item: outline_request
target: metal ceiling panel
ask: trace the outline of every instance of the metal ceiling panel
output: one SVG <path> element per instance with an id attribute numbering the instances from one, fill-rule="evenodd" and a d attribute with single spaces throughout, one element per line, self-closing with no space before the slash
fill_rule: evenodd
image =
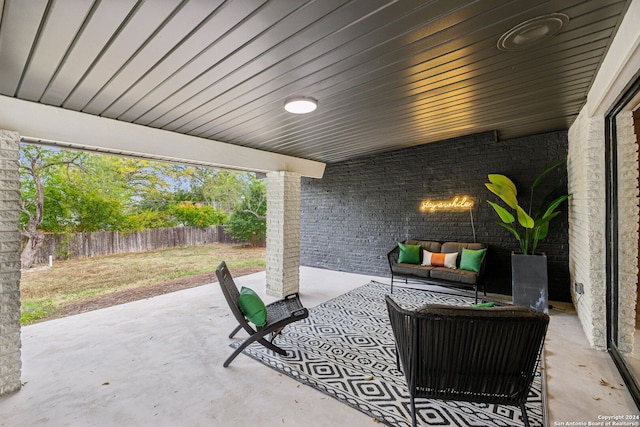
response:
<path id="1" fill-rule="evenodd" d="M 152 64 L 156 64 L 171 53 L 189 34 L 197 30 L 202 23 L 219 7 L 223 0 L 196 0 L 188 2 L 182 2 L 165 24 L 158 28 L 142 49 L 135 53 L 132 57 L 102 89 L 99 97 L 94 97 L 84 110 L 89 113 L 112 117 L 117 117 L 109 108 L 122 98 L 126 99 L 128 90 L 144 77 L 150 70 Z"/>
<path id="2" fill-rule="evenodd" d="M 271 0 L 258 13 L 239 23 L 232 30 L 238 35 L 234 37 L 223 37 L 209 50 L 192 63 L 191 69 L 186 70 L 180 75 L 174 75 L 167 83 L 179 88 L 172 95 L 156 105 L 148 112 L 136 120 L 136 123 L 160 127 L 189 112 L 193 105 L 214 100 L 216 91 L 211 97 L 205 90 L 212 85 L 224 79 L 231 74 L 236 75 L 242 74 L 242 66 L 263 55 L 274 46 L 289 38 L 305 25 L 296 12 L 291 10 L 291 0 Z M 335 7 L 335 1 L 315 2 L 312 6 L 318 5 L 315 12 L 320 14 L 325 13 L 324 9 Z M 177 106 L 169 111 L 166 106 Z M 298 7 L 303 6 L 303 2 L 299 1 Z M 281 28 L 285 31 L 276 31 Z"/>
<path id="3" fill-rule="evenodd" d="M 15 95 L 29 60 L 30 53 L 36 40 L 36 36 L 47 7 L 47 2 L 43 0 L 35 0 L 29 3 L 22 1 L 6 1 L 2 10 L 2 20 L 0 24 L 0 77 L 0 93 L 11 96 Z"/>
<path id="4" fill-rule="evenodd" d="M 213 110 L 204 106 L 199 108 L 197 120 L 187 118 L 176 123 L 178 131 L 204 135 L 210 135 L 216 132 L 209 123 L 213 121 L 218 125 L 225 126 L 226 122 L 225 117 L 229 111 L 234 111 L 234 117 L 246 121 L 246 114 L 254 114 L 259 105 L 263 112 L 272 110 L 274 97 L 281 101 L 297 92 L 305 92 L 309 95 L 320 97 L 322 92 L 333 84 L 343 82 L 349 79 L 348 73 L 359 76 L 370 74 L 371 63 L 376 64 L 381 62 L 380 51 L 375 48 L 387 41 L 388 35 L 401 33 L 412 26 L 416 26 L 416 19 L 408 6 L 410 2 L 402 2 L 386 7 L 385 11 L 401 17 L 398 21 L 392 22 L 383 14 L 371 14 L 343 28 L 332 24 L 345 24 L 342 19 L 351 17 L 346 10 L 342 9 L 325 18 L 327 22 L 318 22 L 315 27 L 330 28 L 333 32 L 325 36 L 312 46 L 289 55 L 286 60 L 273 64 L 272 69 L 266 68 L 272 64 L 265 64 L 266 73 L 257 68 L 255 77 L 247 79 L 219 97 L 219 109 Z M 359 4 L 354 4 L 352 10 L 357 16 L 363 13 Z M 446 2 L 447 7 L 454 8 L 463 2 L 452 2 Z M 194 129 L 209 124 L 206 132 Z M 289 46 L 282 46 L 285 52 L 290 51 Z M 298 34 L 295 38 L 302 37 L 306 38 L 306 34 Z M 190 123 L 188 127 L 181 124 L 186 121 Z M 352 64 L 363 65 L 356 69 Z M 369 6 L 374 4 L 368 1 L 364 3 Z M 220 116 L 222 120 L 210 120 Z M 392 26 L 393 31 L 389 31 L 388 26 Z M 341 76 L 335 79 L 336 74 Z"/>
<path id="5" fill-rule="evenodd" d="M 483 131 L 496 130 L 503 139 L 568 128 L 579 111 L 629 1 L 620 0 L 437 0 L 417 2 L 409 0 L 92 0 L 5 0 L 0 25 L 0 94 L 176 132 L 326 162 L 333 162 Z M 496 45 L 501 35 L 523 21 L 552 13 L 566 13 L 570 22 L 553 38 L 519 51 L 500 51 Z M 319 108 L 308 116 L 291 115 L 282 109 L 284 99 L 298 94 L 318 98 Z"/>
<path id="6" fill-rule="evenodd" d="M 387 1 L 361 1 L 341 7 L 342 1 L 331 1 L 315 2 L 291 14 L 264 30 L 261 34 L 215 65 L 209 73 L 183 87 L 176 95 L 181 103 L 180 107 L 150 122 L 138 121 L 173 130 L 203 114 L 209 114 L 212 109 L 211 105 L 232 109 L 232 102 L 243 103 L 247 101 L 237 99 L 237 86 L 251 86 L 251 90 L 257 90 L 261 87 L 272 87 L 276 84 L 274 79 L 291 70 L 299 71 L 298 65 L 308 60 L 291 53 L 302 50 L 309 56 L 309 50 L 299 40 L 314 40 L 327 37 L 331 33 L 361 16 L 364 6 L 375 9 Z M 317 16 L 328 21 L 326 25 L 317 25 Z M 258 74 L 262 77 L 261 81 L 253 78 Z M 282 65 L 283 60 L 287 61 L 289 65 Z"/>
<path id="7" fill-rule="evenodd" d="M 357 2 L 328 15 L 326 23 L 313 23 L 299 33 L 276 46 L 266 55 L 249 62 L 243 69 L 243 79 L 237 78 L 237 72 L 207 88 L 208 96 L 215 96 L 216 104 L 192 104 L 194 108 L 188 115 L 167 124 L 167 128 L 189 133 L 194 128 L 210 122 L 213 116 L 222 117 L 217 123 L 223 124 L 230 117 L 225 117 L 228 112 L 233 111 L 233 117 L 244 114 L 246 109 L 253 109 L 267 104 L 267 109 L 273 109 L 271 97 L 279 96 L 278 103 L 280 107 L 285 96 L 290 96 L 295 88 L 276 96 L 273 91 L 280 89 L 282 85 L 305 76 L 305 70 L 315 71 L 319 65 L 308 58 L 324 55 L 327 62 L 330 55 L 335 55 L 335 42 L 331 42 L 333 35 L 351 19 L 356 19 L 363 11 Z M 308 40 L 320 40 L 307 46 L 300 44 L 299 39 Z M 368 6 L 377 5 L 373 2 L 366 2 Z"/>
<path id="8" fill-rule="evenodd" d="M 114 34 L 107 47 L 83 77 L 82 81 L 75 88 L 73 92 L 64 103 L 64 107 L 73 110 L 85 110 L 86 105 L 95 97 L 99 96 L 100 91 L 110 80 L 116 76 L 121 68 L 134 57 L 138 50 L 142 49 L 147 41 L 165 22 L 179 4 L 179 0 L 163 0 L 158 2 L 150 2 L 140 3 L 130 14 L 126 22 L 120 27 L 118 32 Z"/>
<path id="9" fill-rule="evenodd" d="M 152 108 L 170 95 L 195 76 L 207 71 L 216 61 L 216 45 L 227 37 L 237 37 L 241 40 L 245 39 L 231 30 L 257 12 L 260 6 L 264 6 L 264 2 L 243 1 L 229 4 L 225 3 L 213 13 L 211 17 L 196 33 L 192 35 L 177 49 L 160 64 L 156 67 L 140 82 L 141 90 L 135 92 L 127 98 L 131 104 L 116 118 L 127 121 L 134 121 L 145 114 Z"/>
<path id="10" fill-rule="evenodd" d="M 91 9 L 94 0 L 60 0 L 52 5 L 43 21 L 42 35 L 38 37 L 39 42 L 34 47 L 30 62 L 26 68 L 17 96 L 22 99 L 36 101 L 40 100 L 49 83 L 53 78 L 59 66 L 63 60 L 70 44 L 72 43 L 84 20 Z"/>
<path id="11" fill-rule="evenodd" d="M 69 51 L 59 69 L 49 84 L 47 89 L 42 97 L 41 102 L 47 104 L 61 106 L 82 82 L 87 74 L 93 67 L 118 30 L 136 6 L 136 0 L 116 0 L 95 3 L 93 8 L 82 23 L 76 37 L 68 47 Z M 40 38 L 57 39 L 57 34 L 49 33 L 41 34 Z"/>

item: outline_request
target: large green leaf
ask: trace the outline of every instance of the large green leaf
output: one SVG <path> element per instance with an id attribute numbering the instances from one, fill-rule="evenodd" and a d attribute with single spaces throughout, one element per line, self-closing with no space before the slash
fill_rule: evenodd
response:
<path id="1" fill-rule="evenodd" d="M 549 225 L 548 221 L 537 228 L 534 237 L 534 241 L 541 240 L 545 238 L 546 238 L 549 229 Z"/>
<path id="2" fill-rule="evenodd" d="M 511 208 L 516 209 L 518 205 L 517 196 L 517 190 L 515 184 L 510 179 L 503 175 L 497 174 L 489 174 L 488 176 L 490 183 L 485 183 L 485 185 L 488 189 L 499 197 Z"/>
<path id="3" fill-rule="evenodd" d="M 502 221 L 506 224 L 510 224 L 514 222 L 515 220 L 514 216 L 509 212 L 501 206 L 489 201 L 487 201 L 493 208 L 496 212 Z"/>
<path id="4" fill-rule="evenodd" d="M 536 227 L 536 231 L 535 240 L 541 240 L 547 237 L 547 236 L 549 229 L 550 222 L 548 220 L 541 224 L 541 225 Z M 555 215 L 552 216 L 555 217 Z"/>
<path id="5" fill-rule="evenodd" d="M 517 214 L 519 223 L 525 228 L 530 229 L 534 228 L 535 222 L 520 206 L 517 206 Z"/>
<path id="6" fill-rule="evenodd" d="M 492 184 L 500 186 L 509 188 L 513 193 L 517 195 L 517 189 L 515 185 L 509 178 L 504 175 L 500 174 L 489 174 L 488 177 L 489 180 Z"/>
<path id="7" fill-rule="evenodd" d="M 497 223 L 497 224 L 510 231 L 514 236 L 519 243 L 521 247 L 521 251 L 523 247 L 523 243 L 521 238 L 519 234 L 515 228 L 509 224 L 499 223 Z"/>
<path id="8" fill-rule="evenodd" d="M 531 254 L 535 254 L 537 250 L 537 246 L 539 241 L 544 238 L 545 238 L 548 232 L 548 223 L 540 227 L 536 228 L 532 239 L 532 243 Z"/>
<path id="9" fill-rule="evenodd" d="M 545 176 L 553 170 L 566 162 L 566 159 L 564 159 L 559 162 L 553 165 L 547 169 L 539 175 L 531 186 L 531 190 L 533 193 L 533 191 Z"/>
<path id="10" fill-rule="evenodd" d="M 552 202 L 551 203 L 544 214 L 543 217 L 544 218 L 552 214 L 554 211 L 559 205 L 570 197 L 570 195 L 564 195 L 559 197 Z"/>
<path id="11" fill-rule="evenodd" d="M 485 185 L 490 191 L 499 196 L 501 200 L 507 204 L 510 208 L 515 209 L 518 205 L 517 199 L 515 193 L 513 193 L 509 187 L 500 186 L 495 184 L 485 183 Z"/>
<path id="12" fill-rule="evenodd" d="M 535 227 L 539 227 L 544 225 L 548 223 L 559 214 L 560 214 L 560 211 L 556 211 L 544 217 L 540 218 L 535 221 Z"/>

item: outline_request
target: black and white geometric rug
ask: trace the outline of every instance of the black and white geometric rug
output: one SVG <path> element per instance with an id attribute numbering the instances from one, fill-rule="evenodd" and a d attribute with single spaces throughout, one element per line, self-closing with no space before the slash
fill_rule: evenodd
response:
<path id="1" fill-rule="evenodd" d="M 404 375 L 396 369 L 394 341 L 388 318 L 384 297 L 389 291 L 389 285 L 372 282 L 310 309 L 309 318 L 288 325 L 275 342 L 289 352 L 287 356 L 280 356 L 258 344 L 251 344 L 244 353 L 272 368 L 320 391 L 390 426 L 411 426 L 408 396 Z M 523 426 L 519 407 L 421 399 L 415 399 L 419 425 L 456 426 Z M 395 287 L 393 295 L 394 300 L 406 307 L 416 307 L 428 302 L 455 305 L 469 305 L 474 302 L 472 298 L 427 291 Z M 539 371 L 533 383 L 527 404 L 527 412 L 531 426 L 543 426 L 542 387 L 541 375 Z"/>

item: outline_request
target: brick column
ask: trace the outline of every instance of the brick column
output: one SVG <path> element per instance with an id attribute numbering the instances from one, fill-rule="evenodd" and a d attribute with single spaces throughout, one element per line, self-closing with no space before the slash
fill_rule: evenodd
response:
<path id="1" fill-rule="evenodd" d="M 288 172 L 272 172 L 267 174 L 267 233 L 266 264 L 266 291 L 270 296 L 280 297 L 299 291 L 300 241 L 300 175 Z"/>
<path id="2" fill-rule="evenodd" d="M 0 130 L 0 395 L 18 390 L 21 386 L 20 296 L 19 286 L 20 280 L 20 244 L 19 221 L 20 196 L 19 173 L 18 169 L 19 161 L 19 134 L 15 132 Z"/>
<path id="3" fill-rule="evenodd" d="M 580 283 L 584 284 L 584 294 L 578 296 L 573 285 L 571 289 L 578 316 L 591 346 L 603 350 L 607 349 L 606 332 L 606 238 L 605 234 L 606 216 L 606 190 L 605 181 L 606 171 L 604 142 L 605 132 L 605 116 L 588 116 L 584 108 L 568 131 L 568 159 L 567 163 L 568 181 L 568 192 L 573 195 L 569 200 L 569 266 L 571 277 L 571 284 Z"/>
<path id="4" fill-rule="evenodd" d="M 618 314 L 618 337 L 617 346 L 621 353 L 631 353 L 634 349 L 634 339 L 636 328 L 636 300 L 638 292 L 638 264 L 639 208 L 639 194 L 637 177 L 639 173 L 638 154 L 639 147 L 635 136 L 633 113 L 629 111 L 619 112 L 616 117 L 617 139 L 617 156 L 618 196 L 618 290 L 619 297 Z"/>

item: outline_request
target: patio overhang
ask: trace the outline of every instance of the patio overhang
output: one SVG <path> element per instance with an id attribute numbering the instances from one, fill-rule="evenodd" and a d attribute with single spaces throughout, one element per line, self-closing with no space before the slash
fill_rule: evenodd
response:
<path id="1" fill-rule="evenodd" d="M 221 142 L 135 124 L 0 95 L 0 129 L 17 131 L 25 142 L 40 143 L 62 147 L 193 164 L 247 171 L 264 172 L 286 171 L 313 178 L 321 178 L 325 168 L 324 163 Z"/>

